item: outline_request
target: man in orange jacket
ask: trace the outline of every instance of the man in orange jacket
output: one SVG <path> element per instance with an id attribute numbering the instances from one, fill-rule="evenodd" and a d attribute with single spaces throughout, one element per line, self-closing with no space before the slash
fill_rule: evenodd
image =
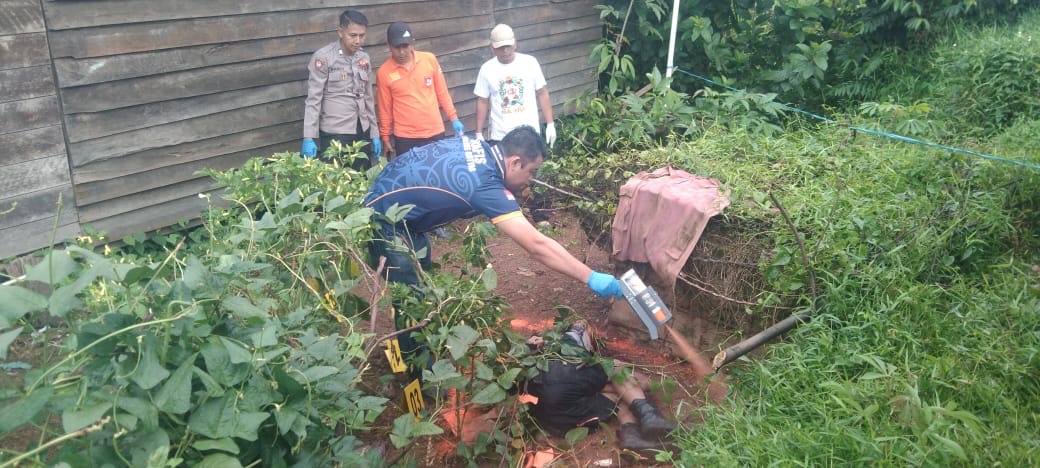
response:
<path id="1" fill-rule="evenodd" d="M 431 53 L 414 50 L 414 36 L 409 26 L 402 22 L 394 22 L 387 28 L 387 41 L 391 56 L 377 71 L 377 104 L 379 120 L 379 132 L 385 149 L 390 153 L 400 155 L 415 147 L 435 142 L 444 136 L 445 131 L 438 108 L 445 112 L 457 136 L 464 132 L 464 127 L 458 117 L 447 88 L 444 77 L 436 57 Z"/>

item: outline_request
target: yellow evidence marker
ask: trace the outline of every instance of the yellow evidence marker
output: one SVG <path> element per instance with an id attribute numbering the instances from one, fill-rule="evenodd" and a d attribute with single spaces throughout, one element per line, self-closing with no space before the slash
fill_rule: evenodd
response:
<path id="1" fill-rule="evenodd" d="M 424 403 L 419 380 L 415 379 L 405 387 L 404 394 L 405 402 L 409 412 L 418 417 L 424 408 Z"/>
<path id="2" fill-rule="evenodd" d="M 401 373 L 408 369 L 401 353 L 400 346 L 398 340 L 395 338 L 386 342 L 387 349 L 385 351 L 392 372 L 397 373 Z"/>

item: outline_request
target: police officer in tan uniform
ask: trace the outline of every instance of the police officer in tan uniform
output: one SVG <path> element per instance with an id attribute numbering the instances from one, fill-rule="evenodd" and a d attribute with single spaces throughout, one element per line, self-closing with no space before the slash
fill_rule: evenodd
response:
<path id="1" fill-rule="evenodd" d="M 372 141 L 362 148 L 369 158 L 356 160 L 352 166 L 356 169 L 362 170 L 371 167 L 372 159 L 378 158 L 381 153 L 381 144 L 376 117 L 370 58 L 362 49 L 367 28 L 367 18 L 359 11 L 347 9 L 339 16 L 338 40 L 320 49 L 313 54 L 309 64 L 308 95 L 305 102 L 302 153 L 305 157 L 314 157 L 324 152 L 332 140 L 337 140 L 346 145 L 359 141 Z"/>

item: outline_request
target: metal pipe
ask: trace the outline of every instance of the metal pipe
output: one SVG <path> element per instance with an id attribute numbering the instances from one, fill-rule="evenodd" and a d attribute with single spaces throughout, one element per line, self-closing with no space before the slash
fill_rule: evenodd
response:
<path id="1" fill-rule="evenodd" d="M 813 312 L 811 308 L 797 314 L 793 314 L 764 330 L 741 342 L 727 348 L 715 355 L 712 362 L 712 366 L 716 372 L 725 365 L 733 361 L 768 341 L 793 328 L 799 324 L 810 320 Z"/>
<path id="2" fill-rule="evenodd" d="M 680 0 L 674 0 L 673 5 L 669 46 L 667 61 L 666 77 L 671 77 L 674 70 L 674 54 L 678 23 Z"/>

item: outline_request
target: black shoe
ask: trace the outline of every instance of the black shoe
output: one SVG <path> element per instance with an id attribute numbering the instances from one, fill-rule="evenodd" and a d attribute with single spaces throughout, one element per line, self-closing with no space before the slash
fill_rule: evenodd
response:
<path id="1" fill-rule="evenodd" d="M 659 413 L 657 409 L 652 406 L 648 400 L 643 399 L 633 401 L 630 405 L 630 409 L 639 421 L 639 427 L 641 434 L 645 437 L 658 440 L 662 439 L 669 433 L 676 428 L 676 423 L 669 420 Z"/>
<path id="2" fill-rule="evenodd" d="M 436 236 L 443 239 L 448 239 L 452 237 L 450 233 L 443 227 L 440 227 L 433 230 L 432 233 Z"/>
<path id="3" fill-rule="evenodd" d="M 662 450 L 666 450 L 666 447 L 661 443 L 657 441 L 647 440 L 641 435 L 639 426 L 634 423 L 628 423 L 620 426 L 618 430 L 618 443 L 621 448 L 633 451 L 644 457 L 652 457 L 653 453 L 649 451 Z"/>

